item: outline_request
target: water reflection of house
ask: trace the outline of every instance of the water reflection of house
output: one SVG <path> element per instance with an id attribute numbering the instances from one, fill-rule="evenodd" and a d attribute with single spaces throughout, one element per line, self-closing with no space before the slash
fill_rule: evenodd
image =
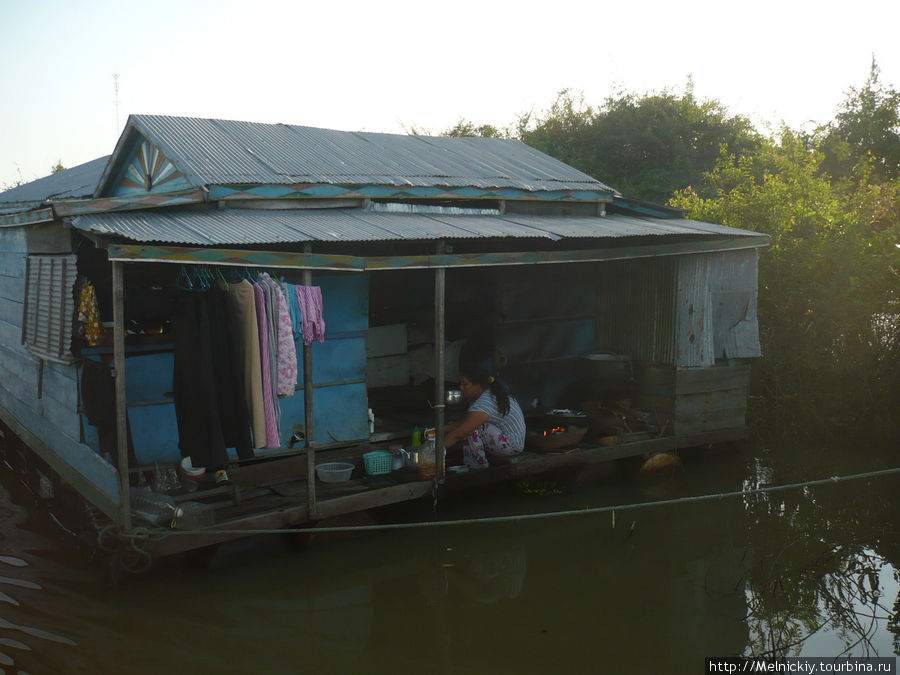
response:
<path id="1" fill-rule="evenodd" d="M 376 488 L 357 482 L 335 488 L 316 483 L 311 470 L 318 457 L 348 457 L 358 465 L 363 443 L 408 440 L 412 425 L 441 427 L 453 410 L 435 406 L 455 371 L 445 348 L 477 335 L 490 338 L 494 362 L 503 369 L 523 403 L 545 409 L 614 403 L 634 415 L 610 448 L 589 441 L 567 455 L 527 455 L 518 462 L 477 475 L 447 476 L 447 487 L 733 439 L 744 434 L 749 359 L 759 355 L 756 303 L 757 256 L 766 236 L 685 219 L 680 212 L 627 199 L 608 186 L 515 140 L 420 137 L 156 116 L 132 116 L 112 155 L 0 194 L 0 416 L 66 483 L 127 532 L 131 527 L 128 469 L 180 460 L 172 387 L 173 355 L 170 302 L 217 279 L 232 280 L 268 269 L 281 279 L 322 288 L 327 339 L 298 349 L 299 377 L 294 395 L 280 400 L 279 443 L 256 450 L 255 463 L 242 462 L 231 449 L 231 475 L 239 489 L 192 495 L 217 504 L 217 528 L 250 530 L 283 527 L 426 495 L 433 484 L 406 477 Z M 83 278 L 96 286 L 103 329 L 95 347 L 72 339 L 73 289 Z M 223 535 L 169 539 L 153 545 L 166 554 L 228 539 Z M 108 402 L 86 400 L 83 381 L 98 374 L 108 379 Z M 424 391 L 414 380 L 422 348 L 434 354 Z M 375 409 L 376 432 L 369 434 L 367 408 Z M 108 366 L 121 375 L 113 386 Z"/>

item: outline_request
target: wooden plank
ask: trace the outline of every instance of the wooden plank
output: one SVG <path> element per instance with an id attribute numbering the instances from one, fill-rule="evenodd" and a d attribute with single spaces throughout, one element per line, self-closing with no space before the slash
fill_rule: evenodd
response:
<path id="1" fill-rule="evenodd" d="M 360 493 L 324 500 L 318 501 L 318 518 L 328 518 L 396 503 L 418 499 L 430 493 L 432 488 L 432 480 L 425 480 L 405 483 Z"/>
<path id="2" fill-rule="evenodd" d="M 78 437 L 80 428 L 76 406 L 69 406 L 66 402 L 57 400 L 58 392 L 48 392 L 46 385 L 46 379 L 42 398 L 38 399 L 38 362 L 29 356 L 27 363 L 7 356 L 11 353 L 0 346 L 0 385 L 24 404 L 51 424 L 74 438 Z M 45 367 L 45 376 L 49 373 Z"/>
<path id="3" fill-rule="evenodd" d="M 677 418 L 674 423 L 675 434 L 691 434 L 699 432 L 739 427 L 743 427 L 746 422 L 746 407 L 687 415 Z"/>
<path id="4" fill-rule="evenodd" d="M 4 346 L 12 350 L 25 353 L 25 351 L 21 344 L 22 331 L 20 326 L 0 319 L 0 345 Z"/>
<path id="5" fill-rule="evenodd" d="M 27 247 L 25 227 L 0 228 L 0 251 L 12 253 L 23 253 L 27 252 Z"/>
<path id="6" fill-rule="evenodd" d="M 229 475 L 234 482 L 242 488 L 248 488 L 256 486 L 269 486 L 296 480 L 300 477 L 305 477 L 307 460 L 305 453 L 253 464 L 242 465 L 229 470 Z"/>
<path id="7" fill-rule="evenodd" d="M 276 509 L 227 520 L 211 527 L 208 532 L 185 535 L 176 535 L 157 541 L 147 542 L 147 549 L 154 557 L 170 555 L 251 535 L 254 530 L 275 530 L 308 525 L 310 521 L 307 502 L 300 501 L 290 506 L 282 506 Z M 366 510 L 380 506 L 418 499 L 431 492 L 432 480 L 400 484 L 356 494 L 337 497 L 317 502 L 319 513 L 316 519 L 333 517 Z M 215 530 L 230 530 L 237 531 L 219 535 Z"/>
<path id="8" fill-rule="evenodd" d="M 21 326 L 23 315 L 23 302 L 11 300 L 6 298 L 0 298 L 0 321 L 4 321 L 15 326 Z"/>
<path id="9" fill-rule="evenodd" d="M 45 208 L 3 215 L 0 215 L 0 228 L 13 228 L 17 229 L 24 225 L 41 222 L 50 221 L 54 218 L 53 208 Z"/>
<path id="10" fill-rule="evenodd" d="M 16 277 L 0 275 L 0 298 L 11 300 L 18 302 L 24 302 L 25 285 L 23 277 Z"/>
<path id="11" fill-rule="evenodd" d="M 301 253 L 281 251 L 268 251 L 210 248 L 131 245 L 119 245 L 109 244 L 107 250 L 109 259 L 117 261 L 152 263 L 201 263 L 206 265 L 306 269 L 315 269 L 363 272 L 363 259 L 346 255 L 315 253 Z"/>
<path id="12" fill-rule="evenodd" d="M 434 424 L 436 432 L 435 440 L 426 443 L 434 442 L 435 456 L 435 479 L 442 482 L 445 477 L 445 456 L 444 452 L 445 396 L 444 388 L 446 375 L 445 370 L 445 341 L 446 331 L 445 321 L 446 299 L 446 269 L 437 269 L 434 274 L 434 315 L 435 359 L 433 372 L 435 384 L 434 407 Z M 444 253 L 446 249 L 446 244 L 442 241 L 437 243 L 437 253 Z"/>
<path id="13" fill-rule="evenodd" d="M 68 254 L 73 252 L 71 231 L 69 226 L 58 220 L 51 223 L 46 223 L 32 226 L 26 229 L 27 250 L 29 254 Z"/>
<path id="14" fill-rule="evenodd" d="M 0 419 L 33 451 L 80 494 L 110 518 L 116 518 L 118 493 L 113 468 L 91 449 L 60 432 L 37 415 L 24 404 L 0 387 Z"/>
<path id="15" fill-rule="evenodd" d="M 675 411 L 677 419 L 681 419 L 686 415 L 698 413 L 713 413 L 718 410 L 746 408 L 747 400 L 747 392 L 745 387 L 735 389 L 701 393 L 678 396 L 675 400 Z"/>
<path id="16" fill-rule="evenodd" d="M 73 412 L 77 412 L 78 406 L 78 382 L 76 378 L 76 368 L 74 364 L 61 364 L 45 361 L 43 389 L 45 398 L 47 395 L 57 401 L 60 405 Z"/>
<path id="17" fill-rule="evenodd" d="M 128 436 L 126 394 L 125 349 L 124 276 L 123 264 L 119 262 L 112 262 L 113 316 L 114 326 L 114 359 L 117 455 L 120 502 L 116 521 L 125 532 L 131 531 L 131 518 L 128 450 Z"/>
<path id="18" fill-rule="evenodd" d="M 568 467 L 575 468 L 589 464 L 608 462 L 617 459 L 741 439 L 747 436 L 747 429 L 741 426 L 732 429 L 624 443 L 618 446 L 577 450 L 569 454 L 551 455 L 526 454 L 514 463 L 461 474 L 449 474 L 441 489 L 445 492 L 485 485 Z M 165 556 L 252 535 L 256 532 L 308 526 L 310 521 L 307 505 L 300 489 L 297 501 L 286 506 L 283 499 L 272 502 L 279 505 L 264 511 L 236 517 L 217 523 L 208 532 L 176 535 L 146 542 L 146 549 L 155 557 Z M 430 494 L 432 487 L 431 480 L 414 480 L 406 483 L 323 499 L 318 502 L 319 516 L 323 518 L 340 516 L 390 504 L 419 499 Z"/>
<path id="19" fill-rule="evenodd" d="M 110 244 L 107 248 L 110 260 L 138 262 L 200 263 L 210 265 L 258 266 L 276 268 L 319 269 L 349 271 L 370 271 L 400 269 L 430 269 L 448 267 L 461 267 L 577 263 L 625 260 L 724 250 L 737 250 L 767 246 L 766 238 L 742 236 L 692 242 L 586 250 L 505 252 L 459 254 L 367 257 L 316 253 L 291 253 L 287 252 L 167 246 L 119 245 Z"/>
<path id="20" fill-rule="evenodd" d="M 57 202 L 53 205 L 58 216 L 69 216 L 93 213 L 103 213 L 121 210 L 133 210 L 143 208 L 151 208 L 161 206 L 172 206 L 206 202 L 206 196 L 201 190 L 186 190 L 170 193 L 149 193 L 124 197 L 105 197 L 94 199 L 73 200 Z"/>
<path id="21" fill-rule="evenodd" d="M 64 364 L 48 362 L 47 366 L 54 374 L 60 378 L 64 378 L 73 382 L 77 382 L 76 365 L 74 364 Z"/>
<path id="22" fill-rule="evenodd" d="M 48 394 L 45 388 L 43 397 L 37 401 L 36 410 L 41 416 L 54 426 L 71 438 L 79 438 L 81 429 L 80 416 L 75 410 L 60 402 Z"/>
<path id="23" fill-rule="evenodd" d="M 21 252 L 5 252 L 0 252 L 0 269 L 5 276 L 9 276 L 17 278 L 24 278 L 25 274 L 25 263 L 26 255 Z"/>
<path id="24" fill-rule="evenodd" d="M 716 366 L 711 368 L 681 369 L 677 370 L 677 386 L 676 393 L 679 395 L 733 389 L 749 384 L 750 364 L 743 363 L 727 366 Z"/>
<path id="25" fill-rule="evenodd" d="M 0 344 L 0 368 L 2 372 L 1 382 L 20 399 L 27 401 L 35 399 L 37 391 L 38 360 L 25 352 L 12 350 Z"/>

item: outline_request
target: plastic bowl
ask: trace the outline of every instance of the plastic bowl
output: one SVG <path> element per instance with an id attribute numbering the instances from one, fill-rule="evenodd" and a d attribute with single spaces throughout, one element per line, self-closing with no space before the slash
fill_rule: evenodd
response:
<path id="1" fill-rule="evenodd" d="M 190 457 L 185 457 L 180 461 L 179 470 L 180 475 L 183 479 L 199 483 L 205 475 L 205 467 L 193 467 Z"/>
<path id="2" fill-rule="evenodd" d="M 316 465 L 316 472 L 317 476 L 322 482 L 331 483 L 337 483 L 349 480 L 354 468 L 354 464 L 343 462 L 329 462 Z"/>

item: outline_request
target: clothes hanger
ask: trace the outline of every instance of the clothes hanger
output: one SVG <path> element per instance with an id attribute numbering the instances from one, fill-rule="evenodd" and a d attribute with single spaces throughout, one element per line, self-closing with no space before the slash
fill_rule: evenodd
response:
<path id="1" fill-rule="evenodd" d="M 185 265 L 181 265 L 179 273 L 176 280 L 176 286 L 181 289 L 190 291 L 194 290 L 193 283 Z"/>

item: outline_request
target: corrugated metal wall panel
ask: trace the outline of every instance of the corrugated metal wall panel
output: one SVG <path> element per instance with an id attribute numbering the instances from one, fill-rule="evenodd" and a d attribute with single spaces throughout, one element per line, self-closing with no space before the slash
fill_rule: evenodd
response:
<path id="1" fill-rule="evenodd" d="M 671 258 L 658 258 L 651 261 L 637 261 L 606 263 L 600 266 L 599 312 L 598 331 L 600 348 L 629 356 L 635 361 L 671 364 L 675 363 L 675 294 L 674 290 L 675 264 Z"/>
<path id="2" fill-rule="evenodd" d="M 677 358 L 676 365 L 688 367 L 695 366 L 711 366 L 715 364 L 713 314 L 709 283 L 709 255 L 697 254 L 677 257 L 677 298 L 676 302 L 677 314 Z"/>
<path id="3" fill-rule="evenodd" d="M 24 311 L 23 342 L 30 353 L 40 358 L 61 363 L 70 363 L 75 360 L 71 352 L 72 326 L 75 309 L 73 290 L 77 275 L 76 255 L 32 255 L 26 259 L 26 287 Z"/>

